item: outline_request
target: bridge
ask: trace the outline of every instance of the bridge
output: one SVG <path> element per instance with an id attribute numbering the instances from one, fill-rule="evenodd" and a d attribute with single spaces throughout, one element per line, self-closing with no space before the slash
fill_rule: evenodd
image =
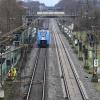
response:
<path id="1" fill-rule="evenodd" d="M 65 16 L 65 12 L 61 12 L 51 11 L 46 12 L 48 11 L 45 11 L 41 12 L 37 12 L 37 16 L 46 17 L 51 17 L 49 18 L 54 17 L 52 18 L 58 17 L 62 17 L 63 16 L 64 17 Z"/>
<path id="2" fill-rule="evenodd" d="M 40 11 L 42 12 L 37 12 L 37 14 L 35 15 L 27 15 L 26 18 L 61 18 L 69 17 L 73 18 L 78 16 L 76 15 L 66 15 L 65 12 L 53 11 Z"/>

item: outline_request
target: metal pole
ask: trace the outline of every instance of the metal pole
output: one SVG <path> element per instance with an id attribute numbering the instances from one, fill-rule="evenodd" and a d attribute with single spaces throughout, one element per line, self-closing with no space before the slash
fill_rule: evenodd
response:
<path id="1" fill-rule="evenodd" d="M 93 44 L 93 72 L 92 81 L 94 82 L 98 82 L 97 72 L 96 71 L 95 67 L 98 67 L 94 65 L 94 60 L 97 60 L 97 41 L 95 37 L 95 40 Z M 94 33 L 94 26 L 92 26 L 92 29 Z"/>
<path id="2" fill-rule="evenodd" d="M 94 47 L 94 43 L 93 46 L 93 79 L 95 76 L 94 69 L 95 71 L 94 64 L 94 54 L 95 52 Z"/>
<path id="3" fill-rule="evenodd" d="M 2 55 L 1 56 L 1 86 L 2 84 Z M 2 54 L 2 52 L 0 53 Z"/>
<path id="4" fill-rule="evenodd" d="M 96 40 L 95 38 L 96 42 L 96 60 L 98 58 L 97 55 L 97 48 L 98 50 L 97 44 L 98 46 L 97 41 L 98 43 L 97 36 L 97 32 L 96 35 Z M 96 68 L 96 78 L 97 76 L 97 66 Z"/>
<path id="5" fill-rule="evenodd" d="M 96 43 L 93 43 L 93 51 L 92 49 L 93 57 L 93 79 L 94 77 L 94 52 L 95 54 L 94 49 L 94 44 Z M 94 30 L 93 26 L 92 25 L 92 35 Z"/>
<path id="6" fill-rule="evenodd" d="M 98 43 L 97 39 L 97 34 L 95 34 L 96 36 L 95 36 L 96 48 L 96 60 L 97 58 L 97 41 Z"/>

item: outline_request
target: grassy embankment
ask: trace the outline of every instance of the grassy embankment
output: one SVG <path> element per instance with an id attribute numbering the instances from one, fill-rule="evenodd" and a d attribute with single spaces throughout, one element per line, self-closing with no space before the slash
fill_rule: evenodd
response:
<path id="1" fill-rule="evenodd" d="M 90 47 L 89 43 L 87 43 L 85 42 L 86 38 L 86 32 L 76 32 L 74 33 L 79 40 L 81 35 L 82 40 L 86 47 L 88 47 L 88 60 L 87 61 L 88 69 L 85 70 L 86 72 L 92 75 L 93 73 L 93 51 L 92 53 L 93 48 L 91 47 Z M 100 67 L 100 43 L 98 46 L 97 52 L 97 56 L 99 63 L 98 61 L 99 65 L 98 67 Z M 100 82 L 98 83 L 94 83 L 94 85 L 96 89 L 96 92 L 97 90 L 100 94 Z M 78 57 L 79 55 L 79 51 L 78 46 L 76 50 L 78 51 Z M 84 58 L 83 52 L 82 55 Z M 100 76 L 99 73 L 98 76 Z M 84 61 L 84 60 L 83 59 L 83 61 Z"/>

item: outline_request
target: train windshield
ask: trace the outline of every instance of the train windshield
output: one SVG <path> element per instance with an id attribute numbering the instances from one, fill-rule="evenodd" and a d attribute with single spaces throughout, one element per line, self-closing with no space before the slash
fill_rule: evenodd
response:
<path id="1" fill-rule="evenodd" d="M 46 36 L 46 32 L 42 32 L 42 37 L 45 37 Z"/>
<path id="2" fill-rule="evenodd" d="M 46 31 L 44 30 L 41 31 L 41 36 L 44 37 L 46 36 Z"/>

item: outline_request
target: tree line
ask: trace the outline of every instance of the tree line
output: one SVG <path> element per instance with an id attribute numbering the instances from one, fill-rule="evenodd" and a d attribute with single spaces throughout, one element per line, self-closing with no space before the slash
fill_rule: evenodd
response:
<path id="1" fill-rule="evenodd" d="M 25 12 L 24 8 L 20 6 L 20 4 L 15 0 L 1 0 L 0 3 L 0 31 L 3 33 L 5 33 L 21 25 L 22 25 L 22 16 Z"/>
<path id="2" fill-rule="evenodd" d="M 98 26 L 99 24 L 100 26 L 100 9 L 99 11 L 100 7 L 100 0 L 62 0 L 55 6 L 61 7 L 63 8 L 66 14 L 71 14 L 69 15 L 73 14 L 72 15 L 74 14 L 78 16 L 75 18 L 75 21 L 76 29 L 84 30 L 88 29 L 86 30 L 90 30 L 92 25 Z M 67 19 L 69 20 L 68 17 Z"/>

